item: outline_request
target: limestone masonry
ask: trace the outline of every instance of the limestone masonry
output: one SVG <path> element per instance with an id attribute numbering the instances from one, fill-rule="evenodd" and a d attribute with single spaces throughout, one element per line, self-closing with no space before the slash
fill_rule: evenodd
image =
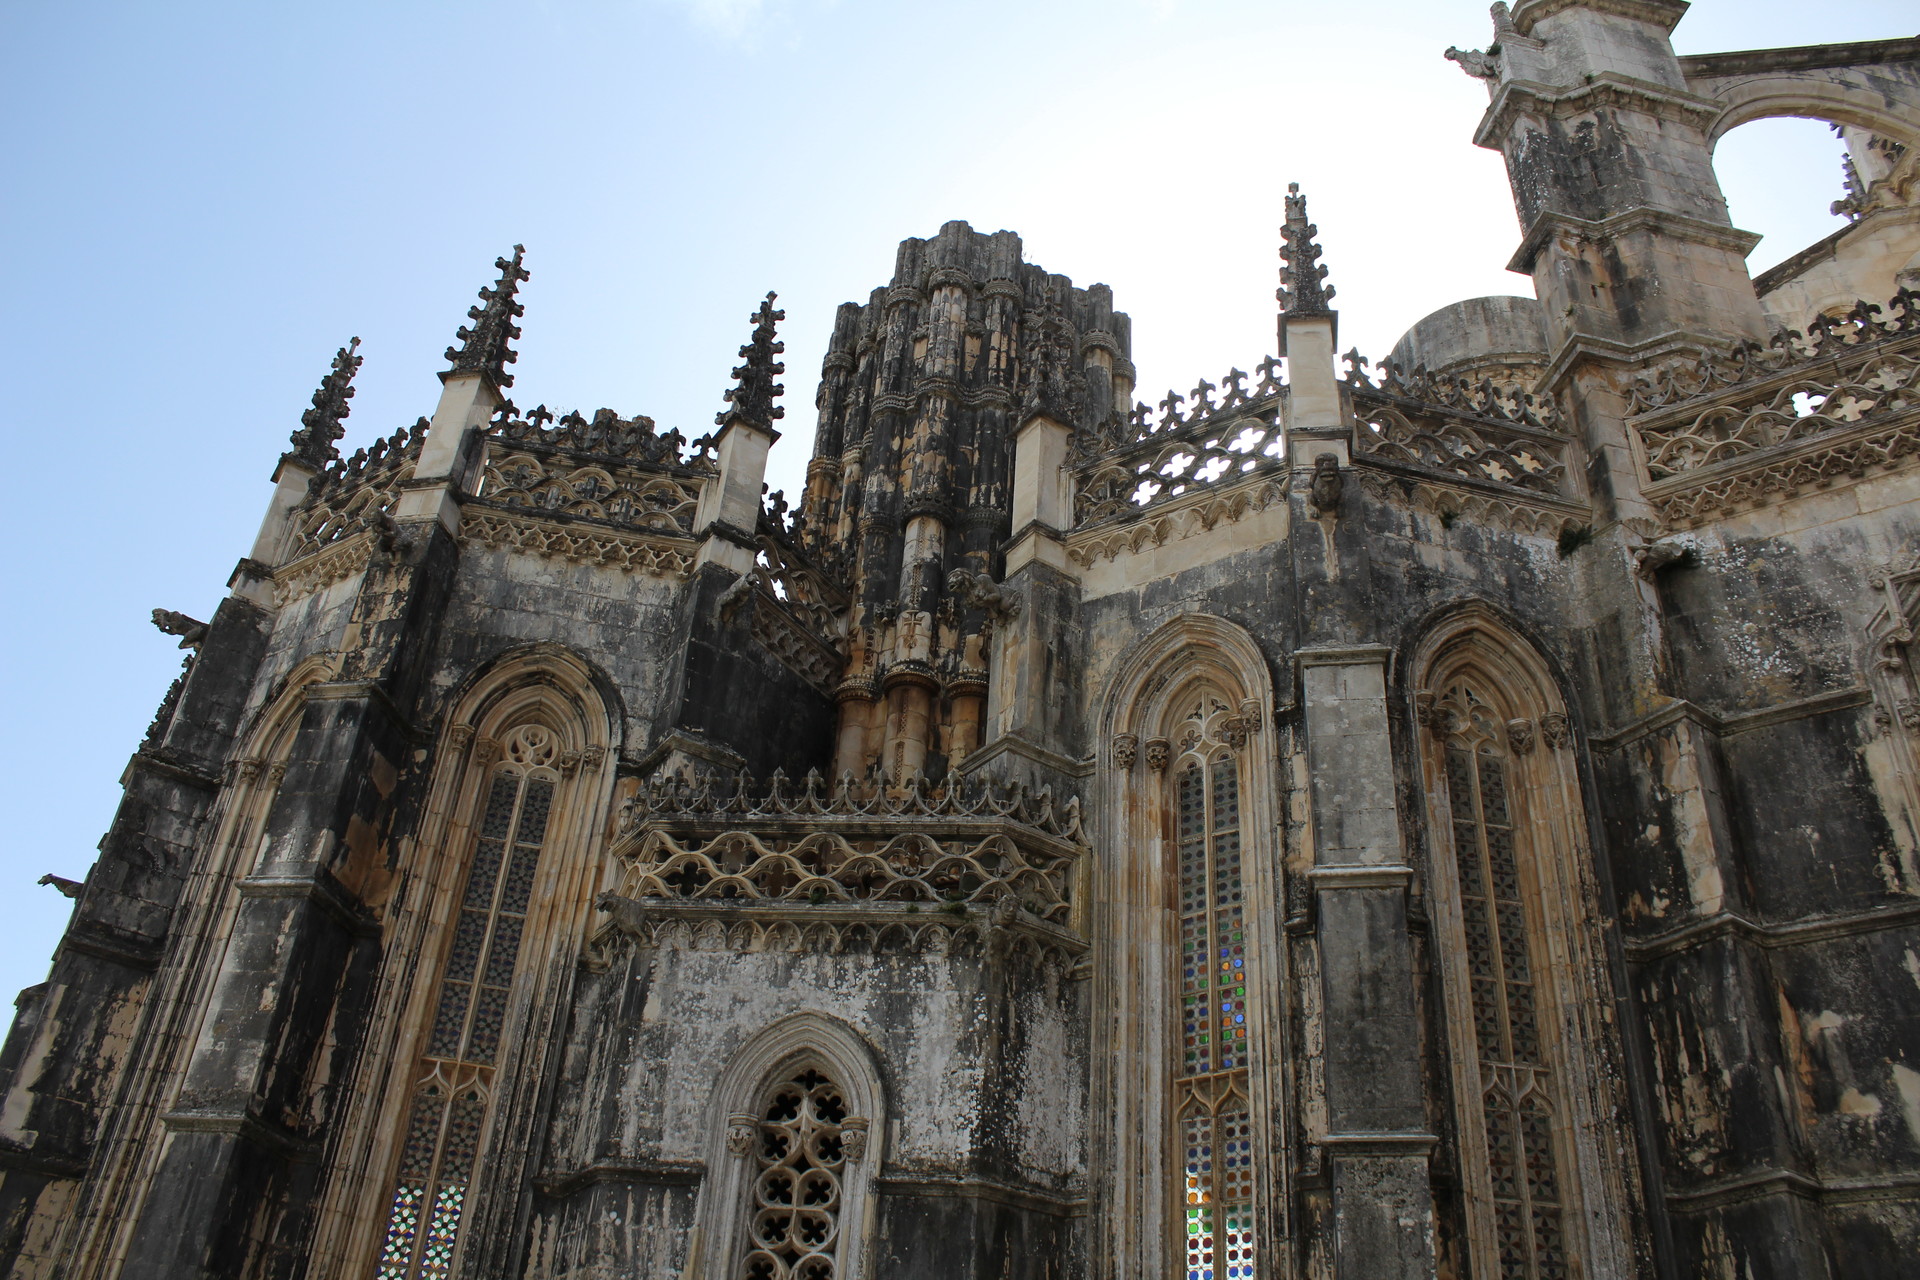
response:
<path id="1" fill-rule="evenodd" d="M 1423 319 L 1379 362 L 1340 349 L 1334 288 L 1301 192 L 1286 199 L 1276 355 L 1142 404 L 1115 298 L 1027 262 L 1018 236 L 955 223 L 901 245 L 893 279 L 836 316 L 804 495 L 763 492 L 782 390 L 776 299 L 760 304 L 716 433 L 692 442 L 644 417 L 523 409 L 508 399 L 526 270 L 517 247 L 458 333 L 433 417 L 342 458 L 358 343 L 342 348 L 279 462 L 263 528 L 211 620 L 155 611 L 188 657 L 124 776 L 125 796 L 84 885 L 46 982 L 23 992 L 0 1065 L 0 1255 L 9 1276 L 90 1280 L 680 1277 L 698 1280 L 1863 1280 L 1920 1275 L 1920 39 L 1677 58 L 1680 0 L 1518 0 L 1483 50 L 1448 52 L 1492 97 L 1474 142 L 1506 156 L 1536 297 L 1473 298 Z M 1830 120 L 1847 143 L 1843 229 L 1754 280 L 1711 168 L 1723 132 L 1777 114 Z"/>

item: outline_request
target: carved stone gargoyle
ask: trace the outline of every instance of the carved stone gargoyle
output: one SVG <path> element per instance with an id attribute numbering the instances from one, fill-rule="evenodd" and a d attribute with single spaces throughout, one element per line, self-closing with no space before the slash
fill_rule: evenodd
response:
<path id="1" fill-rule="evenodd" d="M 164 634 L 181 637 L 178 647 L 182 649 L 197 649 L 208 633 L 208 625 L 180 612 L 163 609 L 153 609 L 151 616 L 152 624 Z"/>
<path id="2" fill-rule="evenodd" d="M 49 873 L 42 876 L 37 883 L 43 886 L 52 886 L 67 899 L 77 899 L 84 887 L 84 883 Z"/>
<path id="3" fill-rule="evenodd" d="M 1341 470 L 1338 456 L 1332 453 L 1322 453 L 1315 459 L 1310 488 L 1310 500 L 1317 516 L 1337 517 L 1340 500 L 1344 491 L 1345 477 Z"/>
<path id="4" fill-rule="evenodd" d="M 1017 614 L 1020 602 L 1017 597 L 983 573 L 977 573 L 965 568 L 955 568 L 947 576 L 947 589 L 959 596 L 967 607 L 978 608 L 995 620 L 1003 620 Z"/>

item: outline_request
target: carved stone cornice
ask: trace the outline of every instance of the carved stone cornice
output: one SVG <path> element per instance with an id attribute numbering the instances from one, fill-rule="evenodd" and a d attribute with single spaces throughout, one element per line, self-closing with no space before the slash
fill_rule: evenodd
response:
<path id="1" fill-rule="evenodd" d="M 1448 519 L 1461 519 L 1525 534 L 1553 537 L 1572 525 L 1591 524 L 1594 518 L 1589 504 L 1489 483 L 1477 483 L 1467 478 L 1443 479 L 1372 456 L 1355 455 L 1352 472 L 1372 499 L 1402 504 Z"/>
<path id="2" fill-rule="evenodd" d="M 1207 533 L 1285 503 L 1292 479 L 1288 471 L 1256 472 L 1237 484 L 1184 496 L 1164 505 L 1142 509 L 1130 519 L 1124 516 L 1073 532 L 1067 539 L 1067 560 L 1081 568 Z"/>
<path id="3" fill-rule="evenodd" d="M 1564 118 L 1607 107 L 1641 110 L 1658 118 L 1686 123 L 1704 131 L 1721 110 L 1720 104 L 1705 97 L 1612 72 L 1601 72 L 1589 83 L 1574 87 L 1556 86 L 1517 78 L 1500 84 L 1472 140 L 1485 149 L 1500 150 L 1502 140 L 1527 113 Z"/>
<path id="4" fill-rule="evenodd" d="M 1515 30 L 1523 36 L 1530 36 L 1538 23 L 1567 10 L 1576 8 L 1592 12 L 1606 13 L 1653 24 L 1665 31 L 1672 31 L 1690 7 L 1686 0 L 1519 0 L 1512 7 L 1511 17 Z"/>
<path id="5" fill-rule="evenodd" d="M 1555 238 L 1566 234 L 1584 243 L 1609 244 L 1631 234 L 1646 232 L 1729 251 L 1743 257 L 1763 238 L 1758 234 L 1673 211 L 1642 207 L 1597 220 L 1582 218 L 1552 209 L 1538 214 L 1506 268 L 1521 275 L 1531 275 L 1539 253 Z"/>
<path id="6" fill-rule="evenodd" d="M 282 607 L 364 571 L 372 554 L 375 538 L 372 530 L 363 530 L 309 554 L 290 561 L 276 569 L 272 576 L 275 607 Z"/>
<path id="7" fill-rule="evenodd" d="M 562 524 L 507 510 L 476 507 L 470 504 L 462 516 L 461 541 L 486 548 L 517 550 L 544 557 L 677 579 L 684 579 L 691 570 L 698 547 L 691 538 L 629 532 L 583 523 Z"/>

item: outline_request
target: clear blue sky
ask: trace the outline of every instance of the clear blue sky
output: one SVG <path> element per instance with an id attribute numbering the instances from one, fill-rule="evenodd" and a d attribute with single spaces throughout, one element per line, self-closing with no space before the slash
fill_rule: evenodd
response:
<path id="1" fill-rule="evenodd" d="M 334 349 L 359 334 L 366 359 L 345 445 L 350 449 L 432 410 L 442 353 L 497 254 L 524 241 L 530 270 L 516 401 L 646 413 L 693 436 L 708 430 L 757 297 L 776 287 L 788 312 L 788 438 L 775 450 L 775 483 L 795 489 L 812 433 L 811 397 L 834 306 L 888 280 L 896 243 L 955 218 L 1023 233 L 1029 258 L 1085 284 L 1104 279 L 1133 316 L 1143 392 L 1247 367 L 1270 349 L 1279 198 L 1290 179 L 1309 190 L 1342 309 L 1343 341 L 1381 355 L 1413 320 L 1457 297 L 1530 289 L 1501 269 L 1518 237 L 1498 157 L 1470 146 L 1485 91 L 1439 56 L 1446 45 L 1484 46 L 1490 26 L 1474 0 L 1375 0 L 1363 5 L 1261 0 L 528 0 L 522 3 L 138 4 L 0 3 L 0 117 L 8 177 L 0 207 L 12 295 L 0 312 L 12 492 L 4 507 L 6 562 L 4 830 L 0 840 L 0 992 L 41 980 L 69 904 L 34 882 L 44 871 L 83 878 L 118 797 L 116 780 L 178 664 L 179 652 L 146 621 L 156 605 L 208 617 L 265 509 L 270 470 Z M 1828 232 L 1840 161 L 1823 125 L 1786 120 L 1749 126 L 1722 144 L 1722 172 L 1738 224 L 1766 233 L 1757 268 Z M 1920 25 L 1912 0 L 1699 0 L 1675 37 L 1683 53 L 1911 35 Z"/>

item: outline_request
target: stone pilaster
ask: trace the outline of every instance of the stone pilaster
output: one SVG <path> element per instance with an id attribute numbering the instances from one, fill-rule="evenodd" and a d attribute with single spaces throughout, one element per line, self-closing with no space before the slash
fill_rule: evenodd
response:
<path id="1" fill-rule="evenodd" d="M 1309 877 L 1313 896 L 1324 1027 L 1327 1132 L 1319 1137 L 1332 1187 L 1335 1274 L 1343 1280 L 1413 1280 L 1432 1276 L 1435 1263 L 1428 1157 L 1437 1139 L 1428 1131 L 1421 1073 L 1422 1044 L 1406 908 L 1411 872 L 1404 859 L 1386 703 L 1385 648 L 1300 650 L 1314 858 Z"/>

